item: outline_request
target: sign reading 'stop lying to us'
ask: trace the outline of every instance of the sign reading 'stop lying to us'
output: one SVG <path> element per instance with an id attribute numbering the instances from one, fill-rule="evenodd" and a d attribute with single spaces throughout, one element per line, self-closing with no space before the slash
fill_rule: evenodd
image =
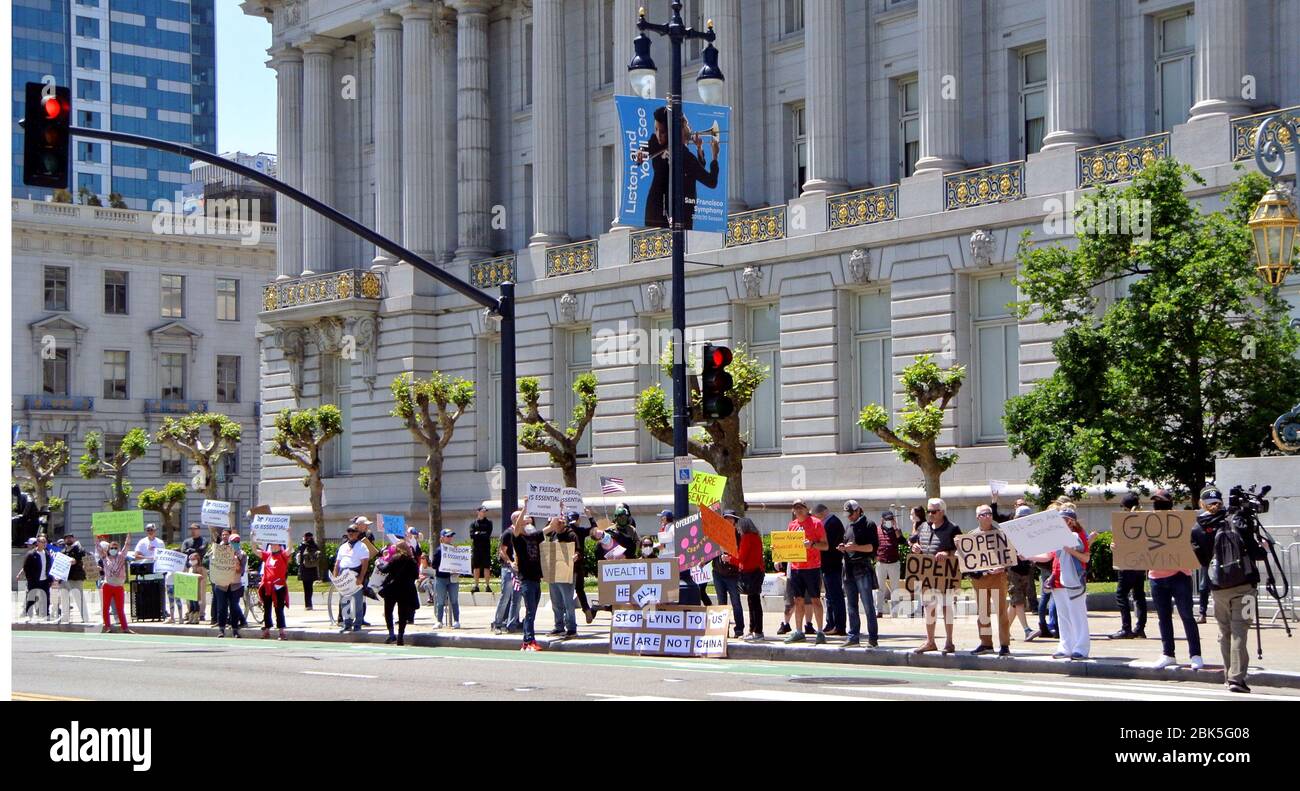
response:
<path id="1" fill-rule="evenodd" d="M 614 610 L 610 636 L 610 649 L 612 653 L 629 653 L 666 656 L 725 657 L 730 620 L 730 607 L 663 606 L 648 610 L 616 605 Z"/>
<path id="2" fill-rule="evenodd" d="M 1152 512 L 1114 512 L 1111 519 L 1113 563 L 1114 569 L 1129 570 L 1160 570 L 1195 569 L 1200 565 L 1191 545 L 1191 532 L 1195 524 L 1195 511 L 1156 511 Z"/>

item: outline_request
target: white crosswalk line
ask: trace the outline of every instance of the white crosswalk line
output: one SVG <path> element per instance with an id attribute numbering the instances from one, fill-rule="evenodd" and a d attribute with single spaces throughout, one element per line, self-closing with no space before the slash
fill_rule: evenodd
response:
<path id="1" fill-rule="evenodd" d="M 1130 700 L 1154 702 L 1170 702 L 1190 700 L 1204 702 L 1206 699 L 1174 695 L 1157 695 L 1132 691 L 1128 692 L 1110 687 L 1102 689 L 1080 685 L 1072 686 L 1043 682 L 1034 685 L 1031 689 L 1038 692 L 1118 700 Z M 959 680 L 951 682 L 953 686 L 974 689 L 987 689 L 1005 691 L 1009 688 L 1016 689 L 1025 689 L 1024 687 L 998 683 Z"/>
<path id="2" fill-rule="evenodd" d="M 990 691 L 986 692 L 961 690 L 948 688 L 938 688 L 900 686 L 884 688 L 876 687 L 871 688 L 872 694 L 880 694 L 940 698 L 958 700 L 1041 702 L 1046 701 L 1063 701 L 1067 698 L 1003 693 Z M 827 689 L 852 690 L 857 688 L 849 687 L 832 686 Z"/>
<path id="3" fill-rule="evenodd" d="M 1300 696 L 1288 696 L 1253 693 L 1247 695 L 1231 692 L 1225 689 L 1214 689 L 1192 686 L 1186 682 L 1171 682 L 1170 686 L 1161 686 L 1154 684 L 1118 684 L 1108 685 L 1108 689 L 1129 690 L 1140 693 L 1146 693 L 1246 700 L 1281 700 L 1295 702 L 1300 702 Z M 1067 686 L 1088 689 L 1095 688 L 1067 682 L 1048 682 L 1032 680 L 1025 683 L 1036 687 L 1046 685 L 1061 687 Z"/>
<path id="4" fill-rule="evenodd" d="M 691 699 L 683 698 L 652 696 L 627 696 L 602 693 L 587 693 L 588 697 L 596 698 L 600 701 L 604 702 L 617 701 L 688 701 Z"/>
<path id="5" fill-rule="evenodd" d="M 301 674 L 320 676 L 337 677 L 363 679 L 376 679 L 378 676 L 372 675 L 341 673 L 317 671 L 300 671 Z"/>
<path id="6" fill-rule="evenodd" d="M 67 655 L 59 654 L 55 657 L 62 658 L 72 658 L 99 661 L 122 662 L 136 663 L 145 661 L 143 659 L 131 658 L 120 658 L 74 655 Z"/>
<path id="7" fill-rule="evenodd" d="M 710 693 L 710 697 L 716 697 L 747 700 L 810 702 L 833 701 L 879 701 L 883 699 L 860 696 L 832 695 L 810 692 L 802 692 L 787 690 L 770 690 L 756 689 L 733 692 Z"/>

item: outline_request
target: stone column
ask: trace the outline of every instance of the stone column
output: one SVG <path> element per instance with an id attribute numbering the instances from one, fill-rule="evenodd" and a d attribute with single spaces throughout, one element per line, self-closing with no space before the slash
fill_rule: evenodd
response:
<path id="1" fill-rule="evenodd" d="M 434 49 L 432 83 L 434 87 L 435 126 L 434 141 L 434 252 L 440 262 L 448 261 L 455 254 L 457 215 L 456 211 L 457 175 L 456 131 L 457 117 L 456 46 L 455 23 L 450 10 L 444 6 L 433 22 L 433 43 Z"/>
<path id="2" fill-rule="evenodd" d="M 434 9 L 430 3 L 414 2 L 396 9 L 402 16 L 402 52 L 403 96 L 401 123 L 404 131 L 402 138 L 403 245 L 410 250 L 426 258 L 434 253 L 433 232 L 434 153 L 433 138 L 435 122 L 432 81 L 432 20 Z"/>
<path id="3" fill-rule="evenodd" d="M 389 239 L 402 240 L 402 198 L 403 186 L 401 114 L 404 108 L 402 74 L 402 19 L 394 14 L 384 12 L 373 20 L 375 44 L 374 86 L 375 98 L 373 119 L 376 184 L 376 223 L 378 232 Z M 389 253 L 377 249 L 374 265 L 392 265 L 396 263 Z"/>
<path id="4" fill-rule="evenodd" d="M 273 66 L 277 73 L 277 172 L 280 179 L 291 186 L 302 188 L 303 57 L 300 50 L 290 47 L 282 47 L 270 51 Z M 300 204 L 283 196 L 277 196 L 277 280 L 287 280 L 299 275 L 303 267 L 303 209 Z"/>
<path id="5" fill-rule="evenodd" d="M 1242 98 L 1242 80 L 1246 73 L 1246 43 L 1247 3 L 1242 0 L 1196 0 L 1193 21 L 1196 27 L 1197 42 L 1195 55 L 1196 75 L 1196 102 L 1190 110 L 1189 121 L 1216 114 L 1239 115 L 1249 112 L 1249 103 Z"/>
<path id="6" fill-rule="evenodd" d="M 1098 142 L 1093 129 L 1092 68 L 1093 44 L 1090 0 L 1048 0 L 1047 13 L 1048 44 L 1046 54 L 1048 67 L 1047 108 L 1047 131 L 1043 143 L 1044 150 L 1065 146 L 1086 146 Z"/>
<path id="7" fill-rule="evenodd" d="M 951 172 L 962 169 L 960 96 L 964 87 L 958 79 L 961 46 L 960 29 L 961 0 L 918 0 L 920 123 L 920 154 L 916 167 L 916 175 L 928 171 Z"/>
<path id="8" fill-rule="evenodd" d="M 742 145 L 744 132 L 743 109 L 741 46 L 741 27 L 740 0 L 704 0 L 705 20 L 713 20 L 718 38 L 714 45 L 719 51 L 719 65 L 726 79 L 723 104 L 731 106 L 731 122 L 727 134 L 729 163 L 728 182 L 729 211 L 733 213 L 745 210 L 743 178 L 744 174 Z"/>
<path id="9" fill-rule="evenodd" d="M 832 194 L 846 189 L 846 125 L 844 62 L 845 54 L 844 31 L 844 0 L 805 0 L 805 41 L 806 103 L 810 149 L 808 181 L 803 185 L 803 194 L 818 193 Z"/>
<path id="10" fill-rule="evenodd" d="M 568 242 L 567 155 L 565 68 L 564 5 L 563 0 L 533 0 L 533 93 L 532 120 L 534 132 L 533 176 L 534 180 L 533 225 L 535 232 L 528 243 L 544 247 Z"/>
<path id="11" fill-rule="evenodd" d="M 336 40 L 317 36 L 300 47 L 304 54 L 303 125 L 303 191 L 329 205 L 333 200 L 333 137 L 334 121 L 331 111 L 332 101 L 336 94 L 332 73 L 333 59 L 332 53 L 341 43 Z M 304 275 L 333 270 L 333 223 L 314 211 L 305 211 L 303 217 Z"/>
<path id="12" fill-rule="evenodd" d="M 491 205 L 490 136 L 488 11 L 493 3 L 482 0 L 452 0 L 451 4 L 457 11 L 457 89 L 458 215 L 458 245 L 456 255 L 457 261 L 471 261 L 485 257 L 492 252 L 490 237 Z"/>

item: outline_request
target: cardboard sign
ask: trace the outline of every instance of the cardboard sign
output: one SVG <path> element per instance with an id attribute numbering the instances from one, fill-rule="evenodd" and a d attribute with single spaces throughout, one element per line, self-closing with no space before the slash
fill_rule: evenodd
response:
<path id="1" fill-rule="evenodd" d="M 653 585 L 661 586 L 659 603 L 670 603 L 679 601 L 678 581 L 680 569 L 675 558 L 656 558 L 637 560 L 606 560 L 598 562 L 598 600 L 603 605 L 633 605 L 638 591 L 644 586 Z"/>
<path id="2" fill-rule="evenodd" d="M 251 531 L 252 541 L 256 544 L 280 544 L 288 547 L 290 540 L 290 517 L 286 514 L 258 514 L 253 516 Z"/>
<path id="3" fill-rule="evenodd" d="M 640 586 L 632 597 L 636 606 L 643 609 L 650 605 L 658 604 L 663 596 L 664 585 L 661 583 L 653 583 Z"/>
<path id="4" fill-rule="evenodd" d="M 960 574 L 958 560 L 952 557 L 940 561 L 936 556 L 918 553 L 908 554 L 903 574 L 903 584 L 905 589 L 914 594 L 927 589 L 945 591 L 960 587 Z"/>
<path id="5" fill-rule="evenodd" d="M 705 533 L 702 522 L 703 516 L 698 513 L 690 517 L 673 523 L 673 555 L 677 560 L 681 569 L 693 568 L 708 562 L 723 553 L 723 547 Z"/>
<path id="6" fill-rule="evenodd" d="M 564 513 L 575 512 L 582 513 L 585 507 L 583 496 L 579 489 L 566 487 L 561 490 L 561 505 Z"/>
<path id="7" fill-rule="evenodd" d="M 441 557 L 438 570 L 442 572 L 447 573 L 467 575 L 471 573 L 471 554 L 472 548 L 468 546 L 442 545 L 439 548 L 441 552 Z"/>
<path id="8" fill-rule="evenodd" d="M 199 602 L 199 585 L 200 575 L 182 572 L 178 572 L 173 575 L 174 595 L 178 600 Z"/>
<path id="9" fill-rule="evenodd" d="M 707 537 L 720 546 L 725 553 L 732 555 L 738 555 L 737 533 L 736 526 L 728 519 L 715 512 L 710 508 L 703 508 L 701 512 L 701 521 L 704 532 Z"/>
<path id="10" fill-rule="evenodd" d="M 389 543 L 398 543 L 405 538 L 406 525 L 404 516 L 398 515 L 378 514 L 376 520 L 381 527 Z"/>
<path id="11" fill-rule="evenodd" d="M 955 541 L 959 566 L 962 573 L 998 570 L 1014 565 L 1014 554 L 1006 537 L 999 529 L 987 531 L 978 530 L 956 536 Z"/>
<path id="12" fill-rule="evenodd" d="M 160 549 L 156 551 L 154 562 L 154 573 L 177 572 L 183 570 L 187 565 L 187 555 L 182 552 L 164 549 Z"/>
<path id="13" fill-rule="evenodd" d="M 118 511 L 98 512 L 92 514 L 92 533 L 96 536 L 128 534 L 134 532 L 142 532 L 144 524 L 144 513 L 141 509 L 130 511 Z"/>
<path id="14" fill-rule="evenodd" d="M 1023 557 L 1029 557 L 1041 555 L 1058 550 L 1070 543 L 1074 534 L 1070 530 L 1059 512 L 1050 510 L 1002 523 L 1000 527 L 1016 551 Z"/>
<path id="15" fill-rule="evenodd" d="M 803 531 L 775 531 L 770 534 L 772 557 L 773 563 L 788 562 L 808 562 L 808 547 L 804 546 L 805 535 Z"/>
<path id="16" fill-rule="evenodd" d="M 1194 569 L 1200 566 L 1191 545 L 1191 531 L 1196 524 L 1194 511 L 1160 511 L 1156 512 L 1120 512 L 1112 514 L 1111 520 L 1113 563 L 1115 569 L 1128 570 L 1159 570 Z"/>
<path id="17" fill-rule="evenodd" d="M 770 574 L 765 574 L 762 586 L 761 595 L 765 597 L 784 597 L 786 589 L 787 578 L 778 574 L 772 573 Z"/>
<path id="18" fill-rule="evenodd" d="M 555 484 L 535 483 L 529 482 L 527 486 L 527 510 L 529 515 L 548 518 L 563 516 L 563 502 L 562 498 L 564 487 Z"/>
<path id="19" fill-rule="evenodd" d="M 337 576 L 331 573 L 329 577 L 331 584 L 340 597 L 347 597 L 355 594 L 359 588 L 357 581 L 356 573 L 352 570 L 348 570 Z"/>
<path id="20" fill-rule="evenodd" d="M 212 549 L 212 553 L 209 570 L 209 575 L 214 586 L 225 587 L 239 583 L 241 579 L 240 566 L 236 551 L 233 547 L 227 544 L 215 544 Z"/>
<path id="21" fill-rule="evenodd" d="M 692 580 L 698 585 L 704 585 L 713 582 L 713 577 L 712 564 L 702 564 L 702 565 L 691 568 L 690 572 Z"/>
<path id="22" fill-rule="evenodd" d="M 232 505 L 230 502 L 204 499 L 202 506 L 200 522 L 203 526 L 219 529 L 232 528 L 233 524 L 231 512 Z"/>
<path id="23" fill-rule="evenodd" d="M 730 626 L 730 606 L 701 607 L 668 605 L 656 607 L 652 612 L 640 611 L 626 606 L 615 605 L 610 636 L 610 651 L 614 653 L 691 657 L 725 657 Z"/>
<path id="24" fill-rule="evenodd" d="M 688 492 L 688 502 L 706 507 L 721 501 L 727 478 L 723 476 L 695 471 L 692 476 Z"/>
<path id="25" fill-rule="evenodd" d="M 575 575 L 575 555 L 577 544 L 573 542 L 546 541 L 541 544 L 541 560 L 543 572 L 543 580 L 548 583 L 563 583 L 574 584 Z"/>
<path id="26" fill-rule="evenodd" d="M 72 565 L 72 558 L 64 554 L 56 554 L 53 558 L 48 573 L 51 578 L 59 581 L 66 582 L 68 578 Z"/>

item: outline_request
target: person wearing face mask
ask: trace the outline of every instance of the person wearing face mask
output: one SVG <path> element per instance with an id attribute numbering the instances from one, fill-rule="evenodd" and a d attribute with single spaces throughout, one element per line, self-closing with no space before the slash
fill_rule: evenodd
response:
<path id="1" fill-rule="evenodd" d="M 877 532 L 878 541 L 875 566 L 876 576 L 876 587 L 873 591 L 873 599 L 878 619 L 884 617 L 886 613 L 885 604 L 889 604 L 888 614 L 893 618 L 897 615 L 893 610 L 894 599 L 893 592 L 898 588 L 901 577 L 900 558 L 899 548 L 904 539 L 897 525 L 893 511 L 884 511 Z"/>
<path id="2" fill-rule="evenodd" d="M 240 637 L 239 629 L 243 626 L 244 616 L 239 603 L 243 593 L 243 575 L 246 571 L 247 558 L 240 549 L 240 536 L 233 531 L 223 530 L 220 546 L 225 548 L 213 547 L 211 552 L 214 556 L 227 551 L 232 552 L 237 565 L 232 581 L 226 582 L 219 578 L 213 580 L 214 605 L 216 610 L 215 621 L 219 629 L 218 636 L 224 638 L 226 626 L 231 626 L 233 637 Z"/>
<path id="3" fill-rule="evenodd" d="M 659 549 L 658 545 L 654 539 L 650 537 L 646 537 L 642 539 L 640 551 L 640 557 L 646 559 L 658 558 L 659 554 Z"/>
<path id="4" fill-rule="evenodd" d="M 122 552 L 117 542 L 101 541 L 98 548 L 98 557 L 102 563 L 104 582 L 101 592 L 103 625 L 101 632 L 106 633 L 110 631 L 110 607 L 114 608 L 123 633 L 131 634 L 135 633 L 129 628 L 124 607 L 125 589 L 130 553 Z"/>
<path id="5" fill-rule="evenodd" d="M 517 577 L 520 583 L 521 606 L 524 612 L 522 620 L 523 636 L 521 651 L 540 651 L 544 649 L 535 640 L 535 623 L 537 607 L 540 599 L 542 577 L 541 544 L 545 538 L 545 530 L 539 530 L 527 512 L 527 499 L 525 499 L 523 508 L 512 513 L 511 526 L 516 563 Z"/>
<path id="6" fill-rule="evenodd" d="M 196 552 L 201 559 L 206 553 L 209 543 L 202 533 L 202 526 L 198 523 L 189 524 L 190 536 L 182 542 L 180 551 L 188 555 Z M 198 608 L 200 615 L 206 608 L 207 591 L 201 580 L 199 593 Z"/>
<path id="7" fill-rule="evenodd" d="M 549 584 L 549 591 L 555 626 L 549 636 L 561 639 L 577 638 L 576 611 L 573 581 L 557 581 Z M 569 512 L 565 519 L 553 518 L 548 526 L 548 540 L 561 545 L 559 552 L 567 551 L 572 554 L 576 568 L 580 560 L 578 533 L 574 528 L 580 518 L 578 512 Z"/>
<path id="8" fill-rule="evenodd" d="M 69 572 L 67 582 L 60 585 L 60 622 L 70 624 L 72 599 L 76 601 L 78 610 L 81 614 L 82 623 L 89 623 L 86 610 L 83 586 L 86 576 L 84 561 L 87 554 L 72 534 L 66 534 L 63 541 L 62 553 L 70 558 L 72 562 Z"/>
<path id="9" fill-rule="evenodd" d="M 268 549 L 260 552 L 262 564 L 258 592 L 264 615 L 262 638 L 269 639 L 273 612 L 278 630 L 278 639 L 286 640 L 284 609 L 289 603 L 289 595 L 287 584 L 289 557 L 284 551 L 284 546 L 279 544 L 270 544 Z"/>
<path id="10" fill-rule="evenodd" d="M 192 552 L 188 558 L 186 572 L 199 576 L 198 588 L 200 600 L 206 595 L 207 575 L 207 569 L 203 566 L 201 556 L 196 552 Z M 195 624 L 200 623 L 203 610 L 201 601 L 187 601 L 186 623 Z"/>

